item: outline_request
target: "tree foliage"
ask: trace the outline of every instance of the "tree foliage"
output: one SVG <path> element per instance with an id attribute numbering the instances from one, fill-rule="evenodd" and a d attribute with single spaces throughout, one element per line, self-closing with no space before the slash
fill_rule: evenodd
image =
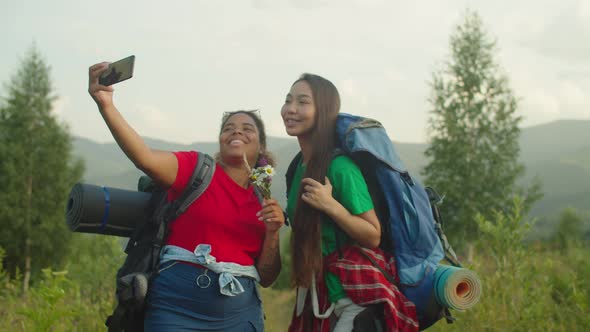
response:
<path id="1" fill-rule="evenodd" d="M 71 235 L 65 224 L 64 218 L 67 196 L 73 184 L 81 178 L 83 169 L 82 162 L 72 157 L 72 148 L 68 128 L 63 124 L 59 123 L 52 111 L 52 105 L 56 97 L 53 92 L 49 68 L 34 45 L 22 61 L 16 73 L 6 86 L 7 95 L 3 100 L 0 115 L 0 203 L 0 243 L 6 251 L 5 264 L 13 274 L 16 270 L 25 271 L 38 271 L 47 266 L 58 266 L 67 250 Z"/>
<path id="2" fill-rule="evenodd" d="M 532 245 L 523 241 L 530 230 L 531 223 L 522 214 L 522 200 L 517 197 L 503 212 L 494 211 L 494 218 L 489 220 L 478 214 L 475 218 L 482 235 L 475 241 L 476 249 L 472 259 L 465 267 L 475 271 L 481 279 L 482 289 L 481 300 L 474 307 L 463 312 L 452 311 L 457 321 L 453 324 L 447 324 L 441 321 L 427 331 L 587 331 L 590 327 L 590 317 L 588 313 L 590 306 L 590 290 L 588 281 L 590 277 L 590 260 L 584 247 L 573 248 L 565 254 L 539 244 Z"/>
<path id="3" fill-rule="evenodd" d="M 520 126 L 521 117 L 517 115 L 517 100 L 509 86 L 507 77 L 501 73 L 494 59 L 496 49 L 495 42 L 487 34 L 477 13 L 468 11 L 462 24 L 456 27 L 450 38 L 451 57 L 443 69 L 433 74 L 430 102 L 432 108 L 429 123 L 430 144 L 425 153 L 429 161 L 423 172 L 427 184 L 434 187 L 445 196 L 442 212 L 446 219 L 450 237 L 463 238 L 476 232 L 475 216 L 479 213 L 488 219 L 492 219 L 494 211 L 505 211 L 517 194 L 525 197 L 525 209 L 529 208 L 532 202 L 540 198 L 538 185 L 524 188 L 518 186 L 517 181 L 524 173 L 524 167 L 518 162 Z"/>
<path id="4" fill-rule="evenodd" d="M 569 248 L 580 247 L 584 240 L 583 221 L 574 208 L 566 208 L 561 214 L 554 237 L 554 241 L 558 248 L 566 252 Z"/>

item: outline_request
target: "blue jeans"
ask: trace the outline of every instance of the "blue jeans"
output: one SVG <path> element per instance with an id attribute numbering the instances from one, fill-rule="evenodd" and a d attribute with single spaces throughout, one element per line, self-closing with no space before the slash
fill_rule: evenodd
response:
<path id="1" fill-rule="evenodd" d="M 220 293 L 218 279 L 218 274 L 204 268 L 175 261 L 170 261 L 163 264 L 160 268 L 160 273 L 152 282 L 148 296 L 146 314 L 144 323 L 146 331 L 216 331 L 239 332 L 259 332 L 264 331 L 264 327 L 262 307 L 255 280 L 248 278 L 238 278 L 246 291 L 236 296 L 225 296 Z"/>

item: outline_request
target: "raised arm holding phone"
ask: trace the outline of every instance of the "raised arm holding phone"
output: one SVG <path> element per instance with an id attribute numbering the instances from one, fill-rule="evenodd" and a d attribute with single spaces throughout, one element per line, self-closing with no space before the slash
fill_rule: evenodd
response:
<path id="1" fill-rule="evenodd" d="M 266 135 L 263 122 L 257 113 L 249 111 L 237 111 L 224 113 L 218 138 L 219 146 L 213 178 L 204 193 L 181 215 L 170 226 L 166 246 L 162 249 L 159 273 L 152 281 L 148 295 L 145 319 L 145 331 L 193 330 L 230 331 L 264 331 L 262 307 L 256 284 L 268 287 L 280 273 L 279 230 L 284 223 L 282 209 L 274 199 L 258 200 L 249 179 L 249 166 L 258 166 L 262 159 L 273 165 L 273 160 L 266 147 Z M 125 75 L 113 74 L 108 62 L 102 62 L 89 67 L 89 92 L 118 145 L 135 166 L 151 177 L 161 186 L 168 189 L 168 199 L 174 199 L 183 191 L 197 162 L 198 154 L 194 151 L 171 152 L 151 149 L 125 119 L 113 103 L 113 87 L 101 84 L 111 73 L 111 79 L 122 79 Z M 227 279 L 231 280 L 231 287 L 226 287 Z"/>

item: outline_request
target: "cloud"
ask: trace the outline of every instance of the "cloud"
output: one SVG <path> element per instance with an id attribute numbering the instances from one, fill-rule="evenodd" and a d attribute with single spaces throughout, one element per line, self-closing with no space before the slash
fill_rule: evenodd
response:
<path id="1" fill-rule="evenodd" d="M 390 67 L 386 69 L 383 72 L 384 75 L 386 80 L 392 82 L 403 82 L 407 80 L 407 76 L 400 70 L 398 68 Z"/>
<path id="2" fill-rule="evenodd" d="M 586 101 L 587 98 L 582 90 L 578 85 L 573 82 L 569 81 L 564 81 L 560 83 L 560 94 L 567 103 L 567 104 L 576 106 L 583 105 Z"/>
<path id="3" fill-rule="evenodd" d="M 543 56 L 555 58 L 561 60 L 574 61 L 580 63 L 586 63 L 590 57 L 590 6 L 585 0 L 572 3 L 569 3 L 563 8 L 553 17 L 546 18 L 546 24 L 543 29 L 524 42 L 525 45 L 533 49 Z"/>
<path id="4" fill-rule="evenodd" d="M 590 100 L 580 85 L 572 81 L 562 81 L 559 86 L 559 95 L 562 105 L 559 116 L 565 118 L 579 118 L 583 117 L 586 118 L 590 117 Z"/>
<path id="5" fill-rule="evenodd" d="M 273 4 L 276 4 L 277 1 L 267 0 L 252 0 L 251 2 L 253 7 L 256 9 L 268 9 L 273 7 Z"/>
<path id="6" fill-rule="evenodd" d="M 323 7 L 330 7 L 330 0 L 252 0 L 251 2 L 253 8 L 263 10 L 274 10 L 288 8 L 302 9 L 306 10 Z"/>
<path id="7" fill-rule="evenodd" d="M 524 126 L 534 125 L 566 118 L 567 119 L 586 119 L 590 117 L 590 101 L 584 92 L 585 90 L 577 83 L 573 81 L 562 81 L 555 84 L 538 84 L 532 89 L 526 90 L 522 96 L 520 107 L 520 113 L 524 116 L 523 123 Z"/>
<path id="8" fill-rule="evenodd" d="M 354 80 L 350 78 L 348 78 L 343 80 L 337 85 L 341 88 L 340 89 L 341 93 L 350 95 L 352 96 L 356 94 L 356 89 Z"/>
<path id="9" fill-rule="evenodd" d="M 375 118 L 383 122 L 398 141 L 424 141 L 432 71 L 449 57 L 449 36 L 468 7 L 477 11 L 482 17 L 486 29 L 498 42 L 500 63 L 515 86 L 515 94 L 522 98 L 521 109 L 527 120 L 538 123 L 564 116 L 589 118 L 590 100 L 582 93 L 590 89 L 590 0 L 533 0 L 513 1 L 455 0 L 447 1 L 327 0 L 175 1 L 164 4 L 119 3 L 109 0 L 102 3 L 103 8 L 118 8 L 111 15 L 89 10 L 85 4 L 58 0 L 53 2 L 33 5 L 18 1 L 0 12 L 0 16 L 9 28 L 0 32 L 6 51 L 0 54 L 0 77 L 8 76 L 19 55 L 11 51 L 28 47 L 21 41 L 35 38 L 55 69 L 56 91 L 67 95 L 54 103 L 55 112 L 71 123 L 72 131 L 80 135 L 101 140 L 113 140 L 85 89 L 85 72 L 89 64 L 103 60 L 116 60 L 131 53 L 136 54 L 136 74 L 133 80 L 116 89 L 117 104 L 131 124 L 145 135 L 177 141 L 211 140 L 215 138 L 220 115 L 223 111 L 247 107 L 261 107 L 270 134 L 285 135 L 279 112 L 285 93 L 294 79 L 302 72 L 317 73 L 333 81 L 340 90 L 342 98 L 342 111 Z M 65 19 L 52 20 L 57 15 Z"/>
<path id="10" fill-rule="evenodd" d="M 164 137 L 179 137 L 176 126 L 170 116 L 155 106 L 138 104 L 133 107 L 129 115 L 128 122 L 133 123 L 133 127 L 143 136 L 159 138 Z"/>
<path id="11" fill-rule="evenodd" d="M 520 106 L 520 112 L 524 119 L 523 120 L 525 126 L 547 122 L 558 118 L 560 111 L 560 104 L 557 97 L 547 91 L 540 89 L 528 92 L 522 99 Z"/>
<path id="12" fill-rule="evenodd" d="M 586 69 L 578 67 L 576 68 L 578 69 L 574 68 L 563 70 L 557 73 L 557 78 L 561 80 L 573 80 L 583 82 L 581 81 L 586 81 L 590 82 L 590 68 Z"/>
<path id="13" fill-rule="evenodd" d="M 355 80 L 351 78 L 347 78 L 342 80 L 337 83 L 342 102 L 342 109 L 351 112 L 350 110 L 355 113 L 360 114 L 366 113 L 367 109 L 369 105 L 369 97 L 364 89 L 359 89 Z"/>
<path id="14" fill-rule="evenodd" d="M 590 28 L 590 2 L 586 0 L 578 0 L 577 5 L 577 15 L 586 28 Z"/>

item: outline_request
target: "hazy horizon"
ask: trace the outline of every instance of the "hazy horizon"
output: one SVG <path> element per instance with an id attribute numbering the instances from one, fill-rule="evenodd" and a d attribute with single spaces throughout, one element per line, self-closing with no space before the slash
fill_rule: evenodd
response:
<path id="1" fill-rule="evenodd" d="M 172 140 L 165 138 L 154 137 L 149 135 L 140 135 L 144 138 L 157 140 L 169 143 L 188 145 L 199 143 L 217 143 L 216 138 L 209 140 L 198 140 L 187 142 L 181 142 Z M 520 129 L 523 130 L 550 125 L 554 123 L 571 121 L 575 121 L 590 122 L 590 119 L 556 119 L 548 122 L 526 126 L 521 126 Z M 72 134 L 73 137 L 87 139 L 97 143 L 103 144 L 116 143 L 112 137 L 108 138 L 108 137 L 103 141 L 99 141 L 91 138 L 80 135 L 76 135 Z M 393 138 L 392 139 L 395 143 L 402 144 L 428 144 L 428 141 L 420 142 L 414 142 L 400 141 Z M 291 139 L 296 140 L 296 137 L 291 137 L 287 135 L 282 136 L 272 135 L 267 135 L 268 138 Z"/>

